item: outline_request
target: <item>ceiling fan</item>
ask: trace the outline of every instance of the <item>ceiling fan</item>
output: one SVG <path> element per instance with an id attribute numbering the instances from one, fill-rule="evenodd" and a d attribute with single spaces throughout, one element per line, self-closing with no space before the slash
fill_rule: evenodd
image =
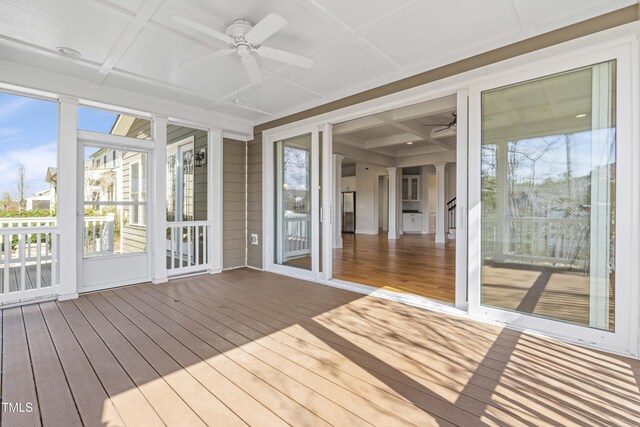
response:
<path id="1" fill-rule="evenodd" d="M 304 68 L 310 68 L 314 65 L 312 59 L 289 52 L 261 45 L 263 42 L 286 26 L 288 22 L 282 17 L 275 13 L 270 13 L 253 27 L 246 19 L 237 19 L 227 27 L 224 33 L 194 21 L 183 16 L 173 15 L 169 17 L 172 21 L 218 39 L 227 44 L 229 48 L 211 53 L 185 62 L 181 66 L 191 67 L 221 56 L 235 53 L 239 56 L 249 80 L 254 84 L 262 83 L 263 78 L 255 54 L 262 57 Z"/>
<path id="2" fill-rule="evenodd" d="M 455 126 L 457 125 L 457 114 L 456 112 L 452 112 L 453 119 L 450 121 L 446 123 L 437 123 L 423 124 L 423 126 L 442 126 L 442 128 L 434 131 L 434 133 L 441 132 L 450 129 Z"/>

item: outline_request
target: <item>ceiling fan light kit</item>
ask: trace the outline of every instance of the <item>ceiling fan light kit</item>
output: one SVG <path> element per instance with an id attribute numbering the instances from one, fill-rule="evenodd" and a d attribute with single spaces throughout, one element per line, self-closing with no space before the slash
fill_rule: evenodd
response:
<path id="1" fill-rule="evenodd" d="M 171 20 L 206 35 L 211 36 L 227 44 L 229 48 L 211 53 L 185 62 L 181 66 L 188 67 L 195 66 L 214 58 L 233 53 L 237 54 L 249 79 L 252 84 L 259 84 L 264 80 L 255 54 L 261 57 L 304 68 L 310 68 L 314 65 L 312 59 L 289 52 L 261 45 L 263 42 L 286 26 L 288 22 L 281 16 L 275 13 L 270 13 L 253 27 L 246 19 L 237 19 L 227 27 L 224 33 L 182 16 L 174 15 L 170 17 Z"/>

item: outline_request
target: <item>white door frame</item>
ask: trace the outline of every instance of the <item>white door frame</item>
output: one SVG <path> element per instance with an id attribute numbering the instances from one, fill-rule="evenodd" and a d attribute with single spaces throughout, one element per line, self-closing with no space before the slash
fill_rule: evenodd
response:
<path id="1" fill-rule="evenodd" d="M 264 131 L 262 156 L 263 164 L 263 251 L 264 269 L 290 276 L 313 280 L 318 280 L 331 276 L 331 257 L 326 255 L 332 251 L 331 212 L 333 190 L 330 184 L 332 180 L 331 172 L 332 158 L 326 155 L 332 150 L 331 137 L 325 137 L 322 146 L 322 154 L 326 157 L 322 163 L 322 183 L 320 183 L 319 159 L 321 154 L 319 133 L 322 129 L 324 135 L 330 134 L 330 126 L 325 124 L 321 127 L 315 124 L 277 133 L 268 131 Z M 281 265 L 274 262 L 274 256 L 276 232 L 275 225 L 275 167 L 274 146 L 275 142 L 307 134 L 311 134 L 311 186 L 312 190 L 311 197 L 311 246 L 312 266 L 311 270 L 307 270 Z M 320 272 L 320 219 L 322 218 L 323 258 L 322 272 Z M 320 201 L 318 188 L 321 184 L 323 191 L 323 210 L 319 209 Z"/>
<path id="2" fill-rule="evenodd" d="M 637 110 L 638 103 L 637 82 L 637 41 L 632 41 L 613 47 L 550 63 L 539 64 L 533 63 L 526 69 L 470 86 L 469 91 L 469 269 L 469 311 L 471 315 L 507 324 L 515 328 L 535 330 L 583 344 L 603 347 L 617 352 L 637 355 L 638 312 L 637 285 L 637 259 L 633 255 L 639 253 L 638 239 L 625 238 L 631 230 L 637 230 L 638 221 L 633 212 L 637 214 L 639 182 L 637 168 L 639 161 L 637 143 L 638 139 Z M 481 305 L 481 190 L 480 175 L 481 135 L 481 95 L 483 91 L 559 73 L 611 60 L 617 60 L 616 126 L 616 248 L 615 333 L 534 316 Z M 630 91 L 633 86 L 636 90 Z"/>
<path id="3" fill-rule="evenodd" d="M 82 278 L 79 288 L 79 292 L 86 292 L 143 282 L 151 280 L 153 250 L 158 234 L 151 219 L 150 207 L 156 204 L 153 181 L 154 173 L 153 149 L 155 144 L 153 140 L 145 140 L 109 134 L 78 130 L 78 160 L 79 178 L 77 184 L 77 199 L 81 209 L 78 213 L 78 221 L 83 221 L 84 215 L 84 150 L 86 146 L 141 152 L 146 154 L 147 160 L 147 197 L 145 213 L 146 217 L 146 233 L 147 239 L 145 252 L 88 258 L 80 250 L 80 258 L 78 262 L 81 264 Z M 97 268 L 104 274 L 108 272 L 129 271 L 138 268 L 141 260 L 145 263 L 144 271 L 127 278 L 109 278 L 105 281 L 97 284 L 85 283 L 88 268 Z M 83 239 L 84 232 L 80 232 L 77 236 L 79 240 Z M 113 205 L 123 204 L 119 202 L 108 202 Z M 78 242 L 81 249 L 83 244 Z M 82 225 L 78 225 L 79 231 Z"/>

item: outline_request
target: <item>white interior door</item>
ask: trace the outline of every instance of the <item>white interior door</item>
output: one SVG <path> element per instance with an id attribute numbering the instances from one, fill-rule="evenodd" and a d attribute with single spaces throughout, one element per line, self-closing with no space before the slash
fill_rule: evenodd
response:
<path id="1" fill-rule="evenodd" d="M 149 229 L 148 212 L 149 195 L 147 189 L 152 187 L 148 185 L 150 157 L 150 151 L 142 149 L 134 149 L 91 141 L 80 143 L 81 151 L 79 158 L 82 163 L 80 184 L 83 209 L 79 218 L 82 242 L 82 292 L 148 281 L 150 277 L 149 247 L 153 231 Z"/>
<path id="2" fill-rule="evenodd" d="M 637 331 L 637 301 L 633 302 L 631 285 L 639 283 L 632 273 L 634 244 L 627 236 L 638 225 L 632 215 L 637 183 L 632 171 L 633 148 L 632 129 L 631 66 L 629 49 L 619 48 L 540 68 L 530 67 L 527 71 L 470 87 L 469 204 L 469 306 L 472 314 L 513 325 L 623 352 L 633 351 L 633 338 Z"/>

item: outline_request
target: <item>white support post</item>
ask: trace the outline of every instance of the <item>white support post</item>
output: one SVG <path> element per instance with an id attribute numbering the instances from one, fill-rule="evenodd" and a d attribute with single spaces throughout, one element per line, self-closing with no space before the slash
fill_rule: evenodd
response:
<path id="1" fill-rule="evenodd" d="M 332 169 L 333 161 L 332 154 L 333 152 L 332 125 L 327 123 L 323 125 L 322 134 L 322 162 L 323 168 L 322 175 L 323 217 L 323 231 L 322 235 L 324 239 L 322 246 L 322 258 L 323 262 L 322 271 L 325 280 L 331 279 L 332 275 L 332 265 L 334 241 L 334 225 L 337 222 L 334 213 L 334 203 L 335 197 L 334 192 L 335 188 L 334 183 L 335 173 Z"/>
<path id="2" fill-rule="evenodd" d="M 333 216 L 334 220 L 333 223 L 334 237 L 333 242 L 334 248 L 343 248 L 342 233 L 342 197 L 341 190 L 342 164 L 345 156 L 340 154 L 333 154 L 334 191 L 334 212 Z"/>
<path id="3" fill-rule="evenodd" d="M 420 187 L 421 199 L 420 206 L 423 213 L 422 218 L 422 234 L 428 234 L 430 225 L 429 222 L 429 213 L 430 209 L 429 194 L 429 166 L 421 166 Z"/>
<path id="4" fill-rule="evenodd" d="M 435 163 L 436 173 L 437 198 L 436 229 L 435 243 L 445 243 L 446 239 L 445 228 L 445 171 L 446 162 Z"/>
<path id="5" fill-rule="evenodd" d="M 392 240 L 398 238 L 398 208 L 397 210 L 398 202 L 398 176 L 397 172 L 398 168 L 394 167 L 387 168 L 389 175 L 389 222 L 388 239 Z"/>
<path id="6" fill-rule="evenodd" d="M 221 272 L 223 267 L 223 237 L 222 233 L 223 229 L 223 139 L 221 130 L 215 129 L 210 129 L 208 133 L 207 160 L 208 175 L 207 186 L 208 197 L 207 198 L 207 214 L 211 232 L 208 236 L 208 253 L 209 273 L 213 274 Z"/>
<path id="7" fill-rule="evenodd" d="M 81 189 L 83 170 L 79 169 L 83 162 L 83 154 L 78 146 L 77 132 L 78 102 L 76 98 L 60 98 L 59 106 L 57 188 L 57 202 L 58 232 L 60 236 L 58 257 L 59 261 L 60 284 L 59 299 L 63 300 L 76 298 L 81 287 L 82 267 L 82 255 L 80 242 L 82 234 L 82 223 L 79 219 L 83 216 L 83 203 Z"/>
<path id="8" fill-rule="evenodd" d="M 466 90 L 459 90 L 457 94 L 457 116 L 456 169 L 456 277 L 455 306 L 462 310 L 467 310 L 468 304 L 468 240 L 467 223 L 468 164 L 468 91 Z"/>
<path id="9" fill-rule="evenodd" d="M 166 232 L 167 228 L 166 209 L 166 196 L 167 168 L 166 164 L 167 140 L 167 117 L 155 116 L 153 119 L 153 136 L 155 144 L 153 151 L 153 200 L 149 200 L 150 210 L 149 216 L 151 223 L 149 229 L 153 232 L 152 241 L 153 248 L 152 253 L 152 282 L 156 284 L 167 282 L 168 278 L 166 262 L 167 258 L 166 249 Z"/>

